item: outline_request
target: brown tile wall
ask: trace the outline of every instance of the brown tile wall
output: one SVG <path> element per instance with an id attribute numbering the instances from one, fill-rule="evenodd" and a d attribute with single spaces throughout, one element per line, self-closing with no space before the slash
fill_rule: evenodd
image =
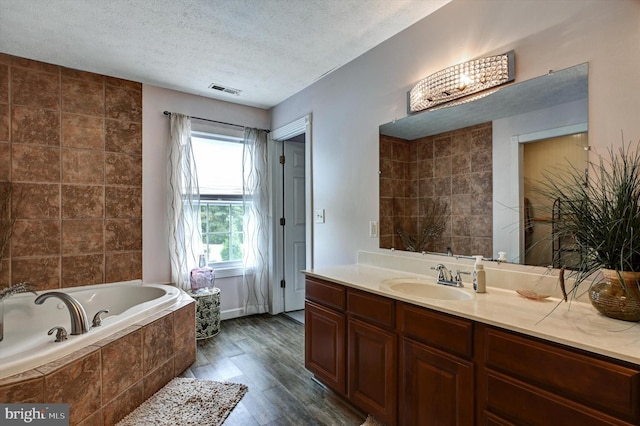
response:
<path id="1" fill-rule="evenodd" d="M 32 282 L 40 290 L 102 283 L 142 278 L 142 84 L 61 67 L 8 55 L 0 54 L 0 180 L 10 180 L 29 194 L 19 210 L 12 240 L 0 273 L 0 287 L 24 281 Z"/>
<path id="2" fill-rule="evenodd" d="M 92 345 L 67 356 L 32 370 L 14 375 L 0 380 L 0 401 L 7 403 L 68 403 L 70 410 L 70 424 L 110 426 L 116 423 L 167 383 L 195 362 L 196 354 L 195 323 L 195 301 L 186 297 L 174 306 Z"/>
<path id="3" fill-rule="evenodd" d="M 380 139 L 380 247 L 404 250 L 404 245 L 394 230 L 394 222 L 399 222 L 405 230 L 414 235 L 418 232 L 425 204 L 437 198 L 447 204 L 450 217 L 445 231 L 439 243 L 432 247 L 433 252 L 446 252 L 449 246 L 454 253 L 471 255 L 480 254 L 486 257 L 492 257 L 492 123 L 486 123 L 462 129 L 410 141 L 381 135 Z"/>

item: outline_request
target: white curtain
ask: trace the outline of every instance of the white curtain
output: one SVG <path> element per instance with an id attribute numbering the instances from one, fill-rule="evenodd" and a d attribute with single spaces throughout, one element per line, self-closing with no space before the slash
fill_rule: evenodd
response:
<path id="1" fill-rule="evenodd" d="M 186 290 L 190 289 L 189 274 L 190 270 L 198 266 L 198 256 L 201 252 L 200 209 L 199 202 L 199 190 L 196 170 L 191 143 L 191 122 L 190 117 L 183 114 L 172 113 L 170 119 L 170 143 L 168 159 L 169 211 L 169 241 L 171 268 L 171 280 L 178 287 Z"/>
<path id="2" fill-rule="evenodd" d="M 247 128 L 244 134 L 243 171 L 244 239 L 244 267 L 243 284 L 245 288 L 245 314 L 263 313 L 268 311 L 269 299 L 269 258 L 268 254 L 269 242 L 269 194 L 267 132 L 263 130 Z"/>

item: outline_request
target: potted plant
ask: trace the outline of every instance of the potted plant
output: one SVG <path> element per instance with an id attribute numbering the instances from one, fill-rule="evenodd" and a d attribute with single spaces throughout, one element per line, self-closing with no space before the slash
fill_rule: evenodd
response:
<path id="1" fill-rule="evenodd" d="M 556 238 L 573 238 L 580 254 L 571 265 L 566 265 L 568 277 L 575 281 L 570 291 L 575 297 L 580 285 L 585 282 L 590 282 L 588 293 L 592 304 L 600 312 L 609 317 L 630 321 L 640 321 L 640 143 L 635 147 L 623 145 L 617 149 L 610 147 L 607 156 L 598 156 L 596 161 L 589 161 L 586 171 L 572 167 L 552 173 L 547 173 L 541 189 L 542 194 L 550 198 L 560 206 L 561 214 L 558 219 Z M 564 286 L 564 265 L 562 265 L 560 284 Z"/>

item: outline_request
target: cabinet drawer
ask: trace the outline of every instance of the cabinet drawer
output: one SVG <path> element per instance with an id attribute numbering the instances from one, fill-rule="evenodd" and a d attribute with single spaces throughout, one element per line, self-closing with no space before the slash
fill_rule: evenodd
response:
<path id="1" fill-rule="evenodd" d="M 393 328 L 395 324 L 395 304 L 394 300 L 381 296 L 352 289 L 347 289 L 347 310 L 351 315 L 384 327 Z"/>
<path id="2" fill-rule="evenodd" d="M 605 410 L 628 419 L 640 420 L 640 370 L 621 365 L 523 336 L 494 329 L 488 327 L 485 332 L 485 360 L 487 367 L 502 371 L 543 388 L 569 396 L 590 406 Z"/>
<path id="3" fill-rule="evenodd" d="M 346 292 L 344 286 L 315 278 L 306 278 L 306 299 L 343 311 L 345 308 Z"/>
<path id="4" fill-rule="evenodd" d="M 588 406 L 581 405 L 557 395 L 503 375 L 499 373 L 487 370 L 485 379 L 488 411 L 497 414 L 502 418 L 508 419 L 515 424 L 521 424 L 545 426 L 552 425 L 563 425 L 600 426 L 604 424 L 615 425 L 629 425 L 629 424 L 597 411 Z"/>
<path id="5" fill-rule="evenodd" d="M 472 357 L 473 347 L 473 323 L 470 321 L 440 313 L 434 312 L 427 309 L 403 303 L 398 303 L 398 324 L 404 336 L 409 337 L 415 340 L 467 358 Z"/>

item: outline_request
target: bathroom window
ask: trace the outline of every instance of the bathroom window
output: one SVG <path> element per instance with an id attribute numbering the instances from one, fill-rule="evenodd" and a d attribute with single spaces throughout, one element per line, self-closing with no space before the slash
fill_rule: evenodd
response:
<path id="1" fill-rule="evenodd" d="M 223 263 L 242 261 L 243 227 L 243 205 L 241 200 L 207 199 L 202 196 L 200 204 L 201 230 L 203 243 L 208 263 L 216 263 L 219 267 Z"/>
<path id="2" fill-rule="evenodd" d="M 207 264 L 216 270 L 216 277 L 242 275 L 244 232 L 243 228 L 242 171 L 243 140 L 239 137 L 192 131 L 192 144 L 196 165 L 200 195 L 200 210 L 202 245 Z"/>

